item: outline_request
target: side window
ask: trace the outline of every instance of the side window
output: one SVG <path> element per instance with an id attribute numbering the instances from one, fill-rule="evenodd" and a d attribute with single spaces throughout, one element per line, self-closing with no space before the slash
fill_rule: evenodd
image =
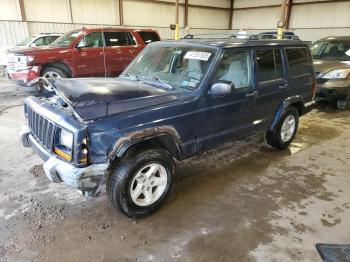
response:
<path id="1" fill-rule="evenodd" d="M 238 51 L 226 53 L 223 57 L 214 79 L 216 81 L 228 81 L 233 83 L 236 89 L 242 88 L 244 87 L 251 86 L 251 59 L 250 52 L 247 50 L 243 51 Z"/>
<path id="2" fill-rule="evenodd" d="M 46 45 L 45 41 L 45 37 L 41 37 L 37 39 L 33 42 L 35 45 L 35 46 L 39 46 Z"/>
<path id="3" fill-rule="evenodd" d="M 310 73 L 311 65 L 308 56 L 306 48 L 286 48 L 286 52 L 288 60 L 289 68 L 289 74 L 291 77 L 296 76 L 302 75 Z"/>
<path id="4" fill-rule="evenodd" d="M 160 40 L 158 35 L 154 32 L 144 31 L 140 31 L 138 32 L 141 37 L 146 45 L 152 42 L 158 41 Z"/>
<path id="5" fill-rule="evenodd" d="M 256 50 L 258 69 L 258 78 L 259 82 L 264 82 L 278 79 L 283 78 L 283 69 L 282 64 L 281 51 L 278 49 L 274 49 L 270 50 Z"/>
<path id="6" fill-rule="evenodd" d="M 83 37 L 78 44 L 77 47 L 90 48 L 94 48 L 103 47 L 103 43 L 102 34 L 101 32 L 93 32 Z"/>
<path id="7" fill-rule="evenodd" d="M 104 32 L 105 42 L 106 42 L 106 46 L 121 46 L 134 45 L 135 43 L 132 37 L 129 32 Z"/>

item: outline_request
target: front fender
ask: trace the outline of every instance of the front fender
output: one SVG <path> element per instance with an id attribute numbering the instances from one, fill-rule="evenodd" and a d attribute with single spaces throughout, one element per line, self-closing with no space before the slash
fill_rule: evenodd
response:
<path id="1" fill-rule="evenodd" d="M 131 132 L 124 135 L 117 140 L 113 146 L 110 152 L 108 157 L 109 161 L 114 161 L 114 159 L 122 157 L 122 156 L 128 149 L 134 145 L 143 141 L 147 141 L 161 137 L 165 135 L 170 137 L 176 148 L 176 153 L 180 158 L 181 152 L 179 146 L 181 142 L 180 136 L 174 127 L 170 126 L 160 126 L 156 127 L 148 128 Z"/>

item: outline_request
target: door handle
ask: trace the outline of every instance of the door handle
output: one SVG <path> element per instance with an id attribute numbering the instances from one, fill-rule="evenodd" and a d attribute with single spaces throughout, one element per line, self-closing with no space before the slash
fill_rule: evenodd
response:
<path id="1" fill-rule="evenodd" d="M 281 90 L 289 88 L 289 84 L 286 84 L 279 86 L 280 91 Z"/>
<path id="2" fill-rule="evenodd" d="M 259 93 L 256 91 L 250 93 L 246 93 L 246 97 L 252 97 L 257 95 Z"/>
<path id="3" fill-rule="evenodd" d="M 129 53 L 132 54 L 136 51 L 134 50 L 129 50 Z"/>

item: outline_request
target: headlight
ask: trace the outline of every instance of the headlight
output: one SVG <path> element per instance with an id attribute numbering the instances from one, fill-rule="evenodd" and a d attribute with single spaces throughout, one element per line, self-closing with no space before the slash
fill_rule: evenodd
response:
<path id="1" fill-rule="evenodd" d="M 30 66 L 29 65 L 34 59 L 34 57 L 30 56 L 16 56 L 15 59 L 15 69 L 18 70 L 24 70 L 29 69 Z"/>
<path id="2" fill-rule="evenodd" d="M 349 77 L 350 72 L 350 68 L 348 69 L 339 69 L 333 70 L 325 74 L 322 78 L 329 79 L 345 79 Z"/>
<path id="3" fill-rule="evenodd" d="M 73 133 L 70 132 L 66 130 L 59 128 L 56 131 L 54 146 L 54 152 L 59 156 L 68 161 L 72 160 L 73 137 Z"/>
<path id="4" fill-rule="evenodd" d="M 66 131 L 62 129 L 60 133 L 59 141 L 59 145 L 66 147 L 66 148 L 71 150 L 72 149 L 73 141 L 73 134 L 70 132 Z"/>

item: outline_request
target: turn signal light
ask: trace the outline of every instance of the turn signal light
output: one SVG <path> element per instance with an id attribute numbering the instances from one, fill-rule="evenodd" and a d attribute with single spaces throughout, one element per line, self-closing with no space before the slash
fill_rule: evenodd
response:
<path id="1" fill-rule="evenodd" d="M 72 160 L 72 156 L 69 154 L 68 154 L 56 147 L 55 146 L 54 151 L 55 153 L 64 159 L 68 161 L 71 161 Z"/>

